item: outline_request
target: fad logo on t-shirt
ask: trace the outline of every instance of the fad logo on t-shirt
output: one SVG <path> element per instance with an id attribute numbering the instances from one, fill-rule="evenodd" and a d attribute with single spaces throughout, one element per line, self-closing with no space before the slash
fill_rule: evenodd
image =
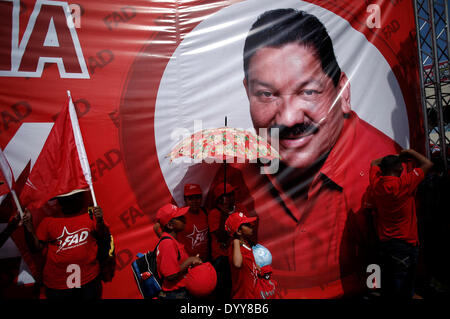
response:
<path id="1" fill-rule="evenodd" d="M 57 242 L 59 246 L 57 253 L 62 250 L 72 249 L 73 248 L 78 247 L 87 243 L 87 239 L 89 235 L 89 229 L 87 228 L 83 228 L 74 232 L 70 233 L 67 229 L 65 226 L 62 233 L 57 239 Z"/>
<path id="2" fill-rule="evenodd" d="M 191 234 L 186 236 L 186 237 L 191 239 L 192 241 L 192 249 L 193 249 L 197 246 L 203 243 L 208 239 L 207 234 L 208 236 L 208 229 L 206 228 L 201 230 L 197 229 L 196 225 L 194 225 L 193 230 L 193 231 Z"/>

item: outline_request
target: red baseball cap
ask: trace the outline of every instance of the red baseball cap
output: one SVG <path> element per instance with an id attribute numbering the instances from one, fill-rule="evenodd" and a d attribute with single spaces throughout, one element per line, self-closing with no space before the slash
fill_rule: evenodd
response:
<path id="1" fill-rule="evenodd" d="M 188 271 L 185 277 L 185 281 L 187 290 L 193 295 L 197 297 L 204 297 L 212 293 L 216 286 L 217 280 L 217 275 L 215 270 L 213 266 L 208 262 L 206 262 L 188 269 Z"/>
<path id="2" fill-rule="evenodd" d="M 200 185 L 196 184 L 186 184 L 184 187 L 184 196 L 197 195 L 202 194 L 202 191 Z"/>
<path id="3" fill-rule="evenodd" d="M 169 203 L 161 207 L 157 212 L 156 217 L 158 222 L 160 223 L 161 227 L 164 227 L 171 219 L 182 216 L 182 215 L 186 214 L 189 209 L 189 207 L 178 208 L 178 207 L 174 205 Z"/>
<path id="4" fill-rule="evenodd" d="M 257 217 L 249 217 L 245 216 L 245 214 L 241 212 L 235 212 L 230 215 L 225 222 L 225 228 L 230 235 L 231 235 L 237 232 L 237 231 L 241 225 L 247 223 L 251 223 L 257 220 Z"/>
<path id="5" fill-rule="evenodd" d="M 236 188 L 226 182 L 226 184 L 225 186 L 223 182 L 215 186 L 213 193 L 214 195 L 214 200 L 215 200 L 219 197 L 224 194 L 226 194 L 233 192 L 235 189 Z M 226 185 L 226 189 L 225 188 Z M 225 192 L 226 190 L 226 193 Z"/>

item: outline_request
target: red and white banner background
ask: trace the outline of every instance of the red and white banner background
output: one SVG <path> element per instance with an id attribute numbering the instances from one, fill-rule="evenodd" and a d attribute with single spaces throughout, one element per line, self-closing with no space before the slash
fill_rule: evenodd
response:
<path id="1" fill-rule="evenodd" d="M 336 1 L 259 0 L 237 1 L 187 1 L 103 0 L 93 1 L 79 0 L 75 2 L 30 0 L 1 0 L 0 5 L 0 144 L 12 168 L 18 187 L 23 183 L 39 154 L 58 113 L 68 103 L 67 90 L 71 91 L 78 114 L 98 202 L 102 207 L 116 242 L 118 263 L 116 277 L 104 287 L 104 298 L 135 298 L 139 297 L 129 265 L 136 254 L 153 248 L 156 238 L 152 229 L 154 215 L 159 207 L 173 199 L 182 206 L 182 185 L 188 181 L 200 183 L 206 193 L 218 166 L 194 175 L 187 174 L 189 163 L 170 164 L 165 157 L 186 132 L 191 133 L 199 129 L 223 126 L 224 116 L 228 116 L 228 126 L 247 129 L 252 127 L 248 101 L 243 84 L 242 54 L 243 42 L 252 23 L 264 11 L 277 8 L 297 8 L 316 15 L 325 25 L 331 36 L 339 64 L 350 80 L 352 108 L 361 118 L 393 139 L 402 147 L 413 147 L 420 150 L 423 146 L 417 66 L 413 6 L 410 0 Z M 16 265 L 19 282 L 33 282 L 26 260 L 21 259 L 21 232 L 17 231 L 9 242 L 0 251 L 0 262 L 9 267 Z M 13 212 L 10 201 L 2 198 L 0 220 L 4 226 Z"/>

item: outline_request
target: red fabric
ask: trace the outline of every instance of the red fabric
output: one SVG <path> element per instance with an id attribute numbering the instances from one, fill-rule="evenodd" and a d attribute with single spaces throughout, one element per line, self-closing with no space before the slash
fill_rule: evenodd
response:
<path id="1" fill-rule="evenodd" d="M 22 192 L 20 198 L 22 205 L 31 209 L 35 209 L 44 205 L 48 200 L 57 195 L 67 193 L 75 189 L 87 188 L 88 187 L 81 167 L 69 114 L 69 107 L 65 106 L 59 115 L 30 174 Z"/>
<path id="2" fill-rule="evenodd" d="M 228 255 L 231 269 L 232 286 L 231 299 L 261 299 L 262 297 L 258 295 L 259 291 L 258 280 L 258 268 L 255 262 L 252 249 L 245 245 L 241 245 L 240 248 L 243 259 L 242 264 L 240 268 L 235 267 L 232 261 L 233 251 L 233 246 L 230 246 Z"/>
<path id="3" fill-rule="evenodd" d="M 96 278 L 99 273 L 99 264 L 97 258 L 97 242 L 93 235 L 95 228 L 95 221 L 91 220 L 87 213 L 82 213 L 74 216 L 50 217 L 44 218 L 38 227 L 36 232 L 38 239 L 47 243 L 47 256 L 43 272 L 43 282 L 47 287 L 55 289 L 68 289 L 67 284 L 67 278 L 71 274 L 67 272 L 67 267 L 71 264 L 76 264 L 80 266 L 81 282 L 81 286 Z"/>
<path id="4" fill-rule="evenodd" d="M 189 256 L 195 256 L 198 254 L 202 261 L 206 261 L 208 257 L 209 250 L 208 237 L 208 222 L 207 215 L 200 209 L 198 213 L 196 214 L 189 211 L 185 214 L 186 220 L 185 227 L 183 231 L 177 234 L 177 240 L 182 244 L 183 244 L 186 251 Z"/>
<path id="5" fill-rule="evenodd" d="M 177 240 L 164 231 L 161 235 L 161 238 L 166 236 L 172 239 L 166 239 L 160 242 L 157 252 L 157 265 L 158 273 L 162 278 L 170 276 L 177 273 L 181 270 L 180 265 L 189 257 L 186 252 L 183 245 L 177 241 Z M 180 276 L 177 280 L 171 281 L 167 280 L 163 280 L 162 290 L 166 291 L 172 291 L 186 286 L 185 280 L 183 276 Z"/>
<path id="6" fill-rule="evenodd" d="M 419 244 L 417 225 L 417 221 L 414 195 L 420 182 L 424 179 L 424 173 L 421 168 L 416 168 L 409 172 L 404 172 L 400 177 L 390 176 L 381 176 L 381 169 L 375 164 L 371 169 L 370 174 L 371 186 L 373 199 L 376 207 L 375 217 L 377 229 L 377 233 L 381 241 L 385 241 L 394 238 L 403 240 L 413 245 Z"/>
<path id="7" fill-rule="evenodd" d="M 185 277 L 186 279 L 186 287 L 190 293 L 194 296 L 199 297 L 204 297 L 212 293 L 216 286 L 217 282 L 217 275 L 215 270 L 211 263 L 206 262 L 199 265 L 189 268 L 187 273 Z"/>
<path id="8" fill-rule="evenodd" d="M 367 240 L 367 222 L 361 206 L 363 196 L 369 184 L 369 168 L 372 160 L 389 154 L 398 153 L 400 147 L 388 137 L 359 118 L 355 113 L 351 112 L 345 122 L 340 136 L 321 169 L 313 178 L 308 191 L 308 199 L 301 201 L 291 197 L 283 191 L 273 175 L 261 175 L 259 167 L 255 164 L 229 165 L 227 179 L 233 185 L 245 185 L 252 195 L 246 200 L 245 205 L 253 206 L 258 216 L 258 241 L 271 251 L 273 259 L 274 278 L 279 283 L 283 298 L 331 298 L 358 292 L 365 288 L 365 267 L 361 248 Z M 218 171 L 217 175 L 220 179 L 224 171 Z M 355 275 L 362 272 L 362 279 Z"/>

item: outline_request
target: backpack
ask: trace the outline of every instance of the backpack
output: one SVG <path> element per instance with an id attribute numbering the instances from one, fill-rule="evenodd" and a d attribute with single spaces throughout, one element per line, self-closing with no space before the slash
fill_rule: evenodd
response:
<path id="1" fill-rule="evenodd" d="M 165 236 L 159 239 L 159 241 L 153 251 L 150 251 L 145 254 L 139 253 L 137 255 L 137 259 L 132 264 L 132 269 L 136 283 L 141 294 L 145 299 L 150 299 L 158 296 L 162 289 L 163 278 L 160 278 L 157 269 L 157 264 L 156 259 L 157 251 L 158 247 L 162 240 L 168 239 L 172 239 L 171 237 Z M 178 251 L 178 259 L 180 258 L 180 254 Z"/>

